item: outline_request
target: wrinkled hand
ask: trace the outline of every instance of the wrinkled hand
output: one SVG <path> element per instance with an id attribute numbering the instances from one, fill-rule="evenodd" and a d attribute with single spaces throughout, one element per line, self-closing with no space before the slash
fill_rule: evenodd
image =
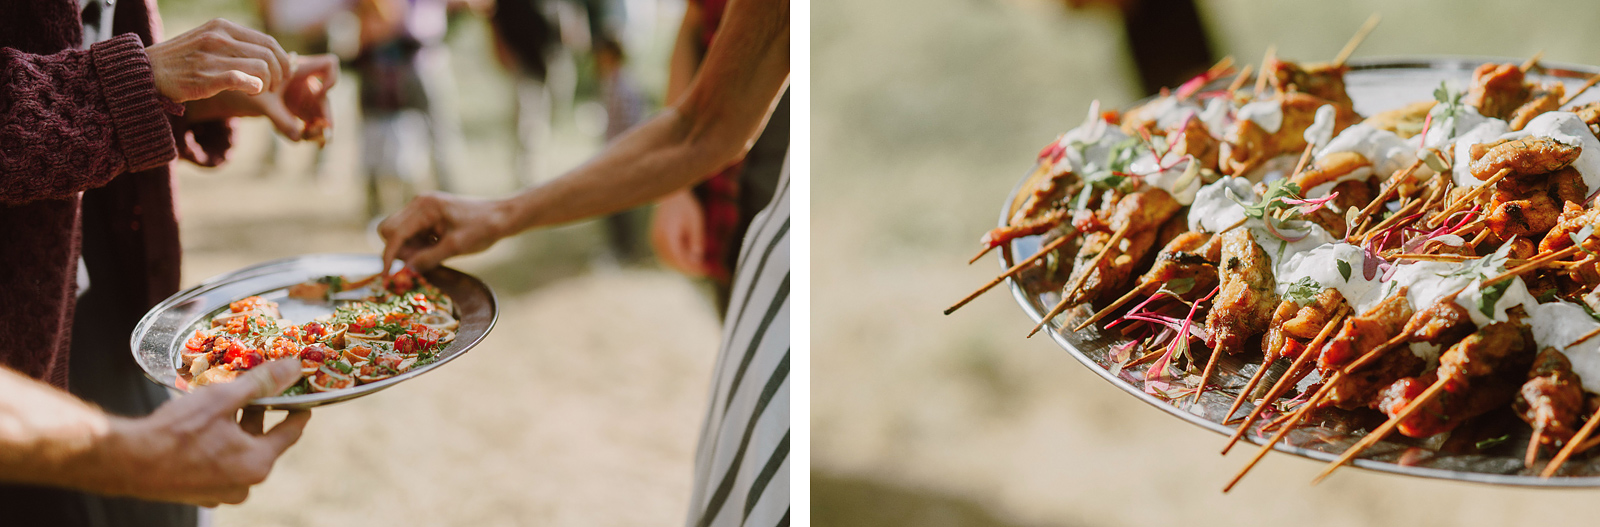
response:
<path id="1" fill-rule="evenodd" d="M 253 94 L 279 90 L 292 68 L 289 56 L 272 37 L 223 19 L 214 19 L 201 26 L 165 41 L 146 48 L 158 93 L 178 103 L 207 98 L 229 90 Z"/>
<path id="2" fill-rule="evenodd" d="M 331 126 L 331 112 L 326 95 L 338 79 L 338 59 L 331 55 L 293 57 L 293 67 L 281 90 L 264 92 L 253 95 L 234 90 L 224 91 L 208 98 L 192 101 L 187 104 L 186 117 L 192 121 L 201 121 L 231 117 L 266 116 L 279 132 L 290 140 L 311 140 L 322 142 Z"/>
<path id="3" fill-rule="evenodd" d="M 98 455 L 110 480 L 105 483 L 104 493 L 152 500 L 185 502 L 210 507 L 223 503 L 236 504 L 245 501 L 252 486 L 265 480 L 277 458 L 298 440 L 311 414 L 307 411 L 293 411 L 270 431 L 264 431 L 264 410 L 247 409 L 237 422 L 235 415 L 253 399 L 276 395 L 300 378 L 298 360 L 278 360 L 256 367 L 229 383 L 204 387 L 165 404 L 147 418 L 114 420 L 110 435 Z"/>
<path id="4" fill-rule="evenodd" d="M 664 263 L 690 276 L 700 277 L 710 273 L 705 263 L 706 245 L 704 214 L 690 190 L 680 190 L 669 195 L 658 203 L 653 212 L 651 235 L 652 245 L 657 255 Z"/>
<path id="5" fill-rule="evenodd" d="M 436 192 L 418 196 L 403 209 L 380 222 L 377 230 L 384 241 L 383 263 L 386 274 L 395 258 L 420 271 L 426 271 L 438 266 L 440 262 L 452 256 L 482 252 L 510 233 L 507 227 L 509 216 L 502 201 L 476 199 Z"/>

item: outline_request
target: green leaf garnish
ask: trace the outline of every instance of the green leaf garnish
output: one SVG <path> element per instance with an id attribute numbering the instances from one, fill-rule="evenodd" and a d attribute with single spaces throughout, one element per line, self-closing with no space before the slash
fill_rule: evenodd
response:
<path id="1" fill-rule="evenodd" d="M 1481 451 L 1491 449 L 1504 443 L 1509 439 L 1510 435 L 1504 435 L 1499 437 L 1485 439 L 1475 443 L 1476 448 Z"/>
<path id="2" fill-rule="evenodd" d="M 1590 250 L 1584 246 L 1584 242 L 1591 237 L 1595 230 L 1592 224 L 1586 224 L 1579 232 L 1571 234 L 1570 238 L 1579 249 L 1590 255 L 1596 255 L 1596 252 Z"/>
<path id="3" fill-rule="evenodd" d="M 1338 270 L 1346 282 L 1349 281 L 1352 273 L 1352 269 L 1349 263 L 1343 260 L 1336 260 L 1336 263 Z"/>
<path id="4" fill-rule="evenodd" d="M 1175 295 L 1182 295 L 1190 292 L 1193 288 L 1196 282 L 1193 277 L 1180 277 L 1166 282 L 1162 285 L 1161 289 Z"/>
<path id="5" fill-rule="evenodd" d="M 1487 317 L 1491 319 L 1495 318 L 1495 305 L 1502 297 L 1511 284 L 1511 280 L 1504 280 L 1495 284 L 1480 289 L 1480 294 L 1478 298 L 1478 308 Z"/>
<path id="6" fill-rule="evenodd" d="M 1285 299 L 1302 305 L 1311 304 L 1323 288 L 1321 284 L 1309 276 L 1301 278 L 1290 285 L 1284 296 Z"/>

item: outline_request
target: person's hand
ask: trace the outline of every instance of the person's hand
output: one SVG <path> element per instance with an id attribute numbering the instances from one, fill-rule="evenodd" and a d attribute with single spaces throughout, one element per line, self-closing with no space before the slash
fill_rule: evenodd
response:
<path id="1" fill-rule="evenodd" d="M 404 208 L 379 223 L 378 232 L 384 241 L 383 268 L 386 276 L 393 260 L 400 259 L 415 270 L 426 271 L 438 266 L 441 261 L 452 256 L 481 252 L 508 234 L 509 215 L 503 201 L 475 199 L 437 192 L 432 192 L 417 197 Z"/>
<path id="2" fill-rule="evenodd" d="M 194 122 L 220 118 L 266 116 L 283 136 L 291 140 L 311 140 L 322 142 L 332 125 L 327 93 L 338 80 L 338 58 L 332 55 L 293 57 L 291 73 L 280 90 L 268 91 L 253 95 L 234 90 L 224 91 L 210 97 L 192 101 L 187 104 L 186 117 Z"/>
<path id="3" fill-rule="evenodd" d="M 203 387 L 163 405 L 148 417 L 136 419 L 114 418 L 108 437 L 97 450 L 96 461 L 106 479 L 98 490 L 106 494 L 131 496 L 151 500 L 183 502 L 210 507 L 223 503 L 236 504 L 246 500 L 250 487 L 265 480 L 277 458 L 299 438 L 310 416 L 310 411 L 294 411 L 269 431 L 264 431 L 264 410 L 247 408 L 238 422 L 235 415 L 253 399 L 277 395 L 300 378 L 300 361 L 289 359 L 269 362 L 252 369 L 228 383 Z"/>
<path id="4" fill-rule="evenodd" d="M 652 245 L 658 257 L 669 266 L 691 276 L 704 276 L 709 273 L 704 258 L 706 252 L 705 221 L 704 215 L 697 201 L 689 190 L 679 190 L 662 199 L 654 209 L 651 230 Z"/>
<path id="5" fill-rule="evenodd" d="M 157 90 L 163 96 L 177 103 L 208 98 L 225 91 L 236 90 L 251 95 L 279 89 L 292 70 L 289 56 L 272 37 L 223 19 L 214 19 L 199 27 L 165 41 L 146 48 Z"/>

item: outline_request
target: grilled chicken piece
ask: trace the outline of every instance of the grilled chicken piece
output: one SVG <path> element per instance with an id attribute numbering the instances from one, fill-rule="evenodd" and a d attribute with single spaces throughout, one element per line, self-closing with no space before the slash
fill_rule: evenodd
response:
<path id="1" fill-rule="evenodd" d="M 1249 229 L 1236 229 L 1222 234 L 1222 256 L 1219 267 L 1221 288 L 1206 319 L 1206 324 L 1213 337 L 1212 347 L 1216 352 L 1238 353 L 1247 338 L 1260 334 L 1265 330 L 1280 299 L 1275 290 L 1276 283 L 1268 255 L 1254 240 Z"/>
<path id="2" fill-rule="evenodd" d="M 1514 110 L 1509 121 L 1509 130 L 1514 131 L 1522 130 L 1529 121 L 1541 114 L 1558 109 L 1561 100 L 1565 95 L 1565 85 L 1557 81 L 1547 83 L 1540 83 L 1534 86 L 1527 101 Z"/>
<path id="3" fill-rule="evenodd" d="M 1456 293 L 1441 298 L 1425 309 L 1414 314 L 1407 322 L 1405 327 L 1402 331 L 1408 335 L 1407 342 L 1425 342 L 1430 344 L 1439 345 L 1457 341 L 1471 333 L 1476 328 L 1468 311 L 1456 302 Z"/>
<path id="4" fill-rule="evenodd" d="M 1318 356 L 1318 366 L 1323 372 L 1341 369 L 1357 358 L 1400 333 L 1414 313 L 1406 297 L 1406 289 L 1403 288 L 1367 312 L 1349 318 L 1334 337 L 1330 339 Z"/>
<path id="5" fill-rule="evenodd" d="M 980 243 L 985 247 L 997 247 L 1017 238 L 1045 233 L 1066 221 L 1071 216 L 1071 212 L 1065 208 L 1056 208 L 1036 217 L 1028 218 L 1019 223 L 993 229 L 980 238 Z"/>
<path id="6" fill-rule="evenodd" d="M 1255 122 L 1247 120 L 1238 121 L 1225 133 L 1220 164 L 1225 173 L 1236 175 L 1280 154 L 1291 153 L 1297 154 L 1305 148 L 1304 132 L 1314 121 L 1317 109 L 1331 102 L 1309 94 L 1290 92 L 1276 97 L 1281 105 L 1283 117 L 1277 133 L 1269 133 Z M 1348 106 L 1333 104 L 1336 110 L 1334 136 L 1362 119 Z"/>
<path id="7" fill-rule="evenodd" d="M 1302 190 L 1307 192 L 1320 185 L 1331 182 L 1350 174 L 1361 168 L 1371 167 L 1372 163 L 1361 153 L 1353 152 L 1336 152 L 1328 155 L 1311 164 L 1303 171 L 1293 176 L 1291 180 L 1298 185 Z"/>
<path id="8" fill-rule="evenodd" d="M 1541 236 L 1555 226 L 1559 218 L 1562 207 L 1561 202 L 1552 196 L 1547 182 L 1525 192 L 1514 194 L 1496 191 L 1490 201 L 1490 213 L 1484 217 L 1487 226 L 1501 239 L 1510 239 L 1514 236 Z"/>
<path id="9" fill-rule="evenodd" d="M 1347 409 L 1381 406 L 1389 392 L 1388 388 L 1400 380 L 1421 374 L 1427 363 L 1404 346 L 1385 352 L 1374 361 L 1344 377 L 1342 381 L 1330 388 L 1325 404 Z"/>
<path id="10" fill-rule="evenodd" d="M 1082 190 L 1084 184 L 1078 176 L 1073 171 L 1064 171 L 1044 178 L 1031 190 L 1023 203 L 1012 216 L 1010 223 L 1017 224 L 1039 215 L 1054 207 L 1064 199 L 1075 195 Z"/>
<path id="11" fill-rule="evenodd" d="M 1309 63 L 1302 65 L 1274 58 L 1266 67 L 1265 73 L 1269 74 L 1269 81 L 1281 92 L 1295 91 L 1312 95 L 1332 102 L 1343 107 L 1352 108 L 1353 103 L 1347 93 L 1343 76 L 1349 70 L 1346 66 L 1329 63 Z"/>
<path id="12" fill-rule="evenodd" d="M 1330 288 L 1321 291 L 1310 304 L 1304 305 L 1285 299 L 1274 310 L 1271 323 L 1266 333 L 1263 346 L 1267 364 L 1284 355 L 1283 348 L 1291 338 L 1308 341 L 1314 339 L 1328 323 L 1333 313 L 1345 300 L 1338 290 Z"/>
<path id="13" fill-rule="evenodd" d="M 1077 256 L 1069 283 L 1074 283 L 1082 273 L 1089 273 L 1083 285 L 1069 301 L 1073 304 L 1091 303 L 1105 291 L 1119 289 L 1125 284 L 1136 266 L 1155 243 L 1161 227 L 1181 206 L 1166 192 L 1158 188 L 1149 188 L 1126 195 L 1116 202 L 1110 223 L 1113 231 L 1128 227 L 1128 235 L 1115 247 L 1106 247 L 1113 233 L 1099 232 L 1088 234 Z M 1113 251 L 1104 258 L 1096 258 L 1102 251 Z"/>
<path id="14" fill-rule="evenodd" d="M 1540 243 L 1539 248 L 1539 253 L 1547 253 L 1565 249 L 1573 245 L 1571 236 L 1578 233 L 1586 226 L 1593 226 L 1600 231 L 1600 208 L 1585 208 L 1579 203 L 1569 202 L 1564 205 L 1563 211 L 1559 217 L 1556 225 L 1552 227 Z"/>
<path id="15" fill-rule="evenodd" d="M 1449 348 L 1440 358 L 1440 366 L 1433 374 L 1446 380 L 1445 394 L 1428 402 L 1424 408 L 1399 424 L 1398 431 L 1410 437 L 1426 437 L 1451 430 L 1466 420 L 1511 402 L 1517 392 L 1518 383 L 1506 379 L 1505 372 L 1518 372 L 1517 379 L 1534 359 L 1534 342 L 1530 330 L 1520 323 L 1506 322 L 1486 325 Z M 1432 385 L 1424 378 L 1408 383 L 1410 387 L 1397 396 L 1386 397 L 1380 408 L 1393 418 L 1422 392 L 1413 387 Z"/>
<path id="16" fill-rule="evenodd" d="M 1203 295 L 1209 293 L 1218 283 L 1216 262 L 1207 258 L 1203 251 L 1213 236 L 1208 233 L 1190 231 L 1178 235 L 1159 252 L 1150 270 L 1140 277 L 1138 283 L 1141 288 L 1152 283 L 1166 283 L 1177 279 L 1190 278 L 1196 280 L 1189 294 L 1183 295 L 1186 299 L 1191 295 Z"/>
<path id="17" fill-rule="evenodd" d="M 1510 169 L 1513 175 L 1536 175 L 1557 171 L 1570 165 L 1581 154 L 1581 147 L 1567 145 L 1549 138 L 1539 137 L 1529 137 L 1510 141 L 1492 147 L 1480 157 L 1475 158 L 1470 165 L 1471 174 L 1482 182 L 1490 179 L 1502 169 Z"/>
<path id="18" fill-rule="evenodd" d="M 1213 170 L 1217 169 L 1220 150 L 1220 144 L 1203 123 L 1199 119 L 1191 118 L 1173 129 L 1168 135 L 1172 153 L 1179 157 L 1191 155 L 1199 162 L 1202 168 Z"/>
<path id="19" fill-rule="evenodd" d="M 1528 99 L 1530 90 L 1524 81 L 1524 74 L 1517 64 L 1483 64 L 1475 70 L 1468 92 L 1465 96 L 1463 102 L 1477 109 L 1479 113 L 1485 116 L 1509 121 L 1514 111 Z"/>
<path id="20" fill-rule="evenodd" d="M 1576 432 L 1585 410 L 1583 389 L 1578 375 L 1572 371 L 1571 363 L 1564 354 L 1554 348 L 1547 347 L 1539 352 L 1528 374 L 1528 381 L 1521 386 L 1513 406 L 1522 419 L 1537 430 L 1542 427 L 1541 442 L 1545 444 L 1562 444 Z"/>
<path id="21" fill-rule="evenodd" d="M 1294 316 L 1283 324 L 1282 329 L 1287 335 L 1304 340 L 1314 339 L 1328 323 L 1335 310 L 1344 303 L 1345 299 L 1337 289 L 1329 288 L 1321 291 L 1314 299 L 1314 303 L 1301 307 L 1295 312 Z"/>
<path id="22" fill-rule="evenodd" d="M 1370 117 L 1362 122 L 1376 128 L 1394 132 L 1402 138 L 1408 139 L 1421 133 L 1424 127 L 1427 115 L 1437 102 L 1432 100 L 1413 103 L 1397 109 L 1381 112 Z"/>
<path id="23" fill-rule="evenodd" d="M 1600 136 L 1600 101 L 1595 101 L 1579 107 L 1570 107 L 1567 111 L 1575 113 L 1589 126 L 1590 130 L 1598 136 Z"/>

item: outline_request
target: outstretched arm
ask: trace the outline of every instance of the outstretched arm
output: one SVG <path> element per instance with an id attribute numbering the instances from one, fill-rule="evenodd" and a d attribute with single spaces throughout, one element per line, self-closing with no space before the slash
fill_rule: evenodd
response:
<path id="1" fill-rule="evenodd" d="M 789 77 L 789 2 L 785 0 L 735 0 L 730 3 L 722 27 L 688 93 L 675 104 L 621 136 L 596 157 L 558 179 L 502 200 L 485 202 L 440 194 L 425 195 L 379 225 L 386 242 L 385 261 L 400 258 L 424 270 L 451 256 L 481 251 L 500 238 L 531 228 L 558 224 L 634 207 L 690 185 L 741 157 L 750 148 L 776 103 Z"/>
<path id="2" fill-rule="evenodd" d="M 133 419 L 112 416 L 61 391 L 0 367 L 0 481 L 68 487 L 95 493 L 191 503 L 206 506 L 244 501 L 251 486 L 264 480 L 278 456 L 297 441 L 309 417 L 309 412 L 295 412 L 269 431 L 264 431 L 262 410 L 245 410 L 242 422 L 234 420 L 237 411 L 253 399 L 277 394 L 300 378 L 298 360 L 286 360 L 259 366 L 230 383 L 202 388 L 166 404 L 148 417 Z"/>

